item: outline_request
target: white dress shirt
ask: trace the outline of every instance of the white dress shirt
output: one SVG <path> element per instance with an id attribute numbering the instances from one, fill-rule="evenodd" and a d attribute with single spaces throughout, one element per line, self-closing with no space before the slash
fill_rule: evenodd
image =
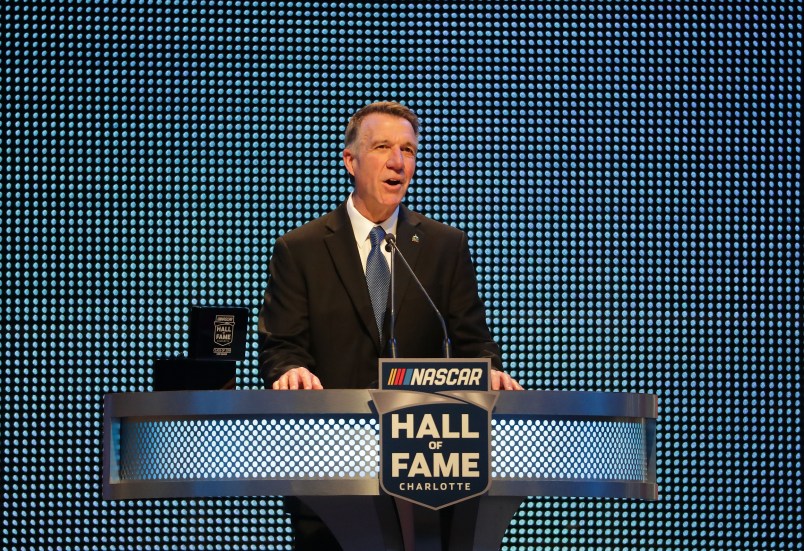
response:
<path id="1" fill-rule="evenodd" d="M 381 223 L 377 224 L 369 220 L 359 213 L 354 205 L 351 193 L 347 202 L 347 211 L 350 219 L 364 272 L 365 274 L 368 256 L 371 250 L 371 242 L 369 236 L 372 229 L 377 225 L 381 226 L 386 233 L 391 233 L 396 234 L 397 223 L 398 219 L 399 207 L 397 207 L 389 218 Z M 387 262 L 390 267 L 390 252 L 385 250 L 385 246 L 383 246 L 382 251 Z"/>

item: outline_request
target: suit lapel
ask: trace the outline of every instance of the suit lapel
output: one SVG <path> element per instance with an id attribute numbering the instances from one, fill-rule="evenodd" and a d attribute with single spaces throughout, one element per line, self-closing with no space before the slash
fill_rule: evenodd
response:
<path id="1" fill-rule="evenodd" d="M 378 354 L 381 352 L 380 338 L 377 328 L 370 297 L 359 255 L 355 242 L 354 232 L 344 203 L 340 205 L 326 225 L 331 233 L 325 236 L 324 240 L 339 276 L 362 322 L 371 336 Z M 337 319 L 332 321 L 337 324 Z"/>
<path id="2" fill-rule="evenodd" d="M 397 246 L 411 268 L 415 270 L 425 236 L 419 227 L 420 223 L 415 214 L 410 212 L 405 206 L 401 205 L 397 227 Z M 412 278 L 400 259 L 395 262 L 396 294 L 396 303 L 397 317 L 405 301 L 405 297 L 410 287 L 414 287 L 413 292 L 420 292 Z"/>

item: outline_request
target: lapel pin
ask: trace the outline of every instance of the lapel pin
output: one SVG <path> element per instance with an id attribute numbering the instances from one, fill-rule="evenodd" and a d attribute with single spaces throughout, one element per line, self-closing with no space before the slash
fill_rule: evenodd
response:
<path id="1" fill-rule="evenodd" d="M 420 240 L 418 235 L 416 234 L 414 234 L 412 238 L 412 242 L 415 243 L 419 243 Z"/>

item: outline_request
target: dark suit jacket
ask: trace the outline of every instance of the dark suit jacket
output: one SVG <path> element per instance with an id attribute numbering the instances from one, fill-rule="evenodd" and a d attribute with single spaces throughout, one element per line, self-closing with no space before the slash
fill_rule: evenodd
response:
<path id="1" fill-rule="evenodd" d="M 345 202 L 334 211 L 286 234 L 277 240 L 270 263 L 270 279 L 259 318 L 260 347 L 259 360 L 261 374 L 268 387 L 291 367 L 305 366 L 317 375 L 325 388 L 368 388 L 378 380 L 378 358 L 388 356 L 385 343 L 380 341 L 367 286 Z M 500 351 L 489 332 L 465 233 L 411 211 L 401 205 L 397 227 L 398 247 L 421 281 L 445 319 L 453 347 L 453 357 L 491 357 L 493 367 L 501 368 Z M 431 307 L 401 262 L 395 262 L 396 282 L 396 337 L 400 357 L 442 357 L 443 331 Z M 386 314 L 385 333 L 387 341 L 389 318 Z"/>

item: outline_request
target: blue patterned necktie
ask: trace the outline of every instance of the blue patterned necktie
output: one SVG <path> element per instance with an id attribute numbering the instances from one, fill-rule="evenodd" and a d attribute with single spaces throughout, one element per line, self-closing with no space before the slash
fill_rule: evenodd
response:
<path id="1" fill-rule="evenodd" d="M 371 231 L 369 236 L 372 247 L 367 259 L 366 272 L 366 278 L 381 342 L 383 341 L 382 332 L 390 284 L 390 272 L 382 251 L 382 244 L 386 233 L 381 226 L 375 226 Z"/>

